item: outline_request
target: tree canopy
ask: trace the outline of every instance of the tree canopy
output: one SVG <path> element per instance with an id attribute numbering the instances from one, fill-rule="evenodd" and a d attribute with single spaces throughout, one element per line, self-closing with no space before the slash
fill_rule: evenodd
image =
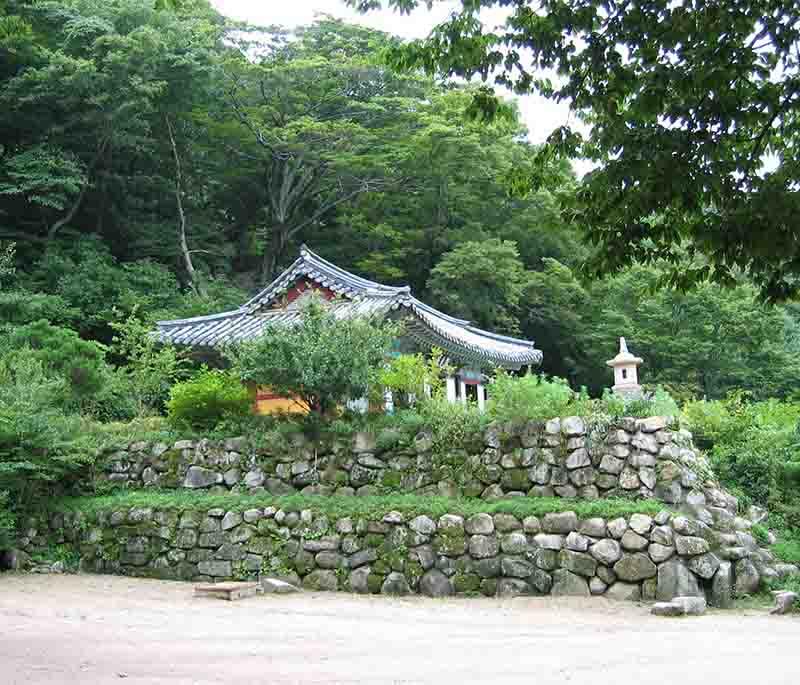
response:
<path id="1" fill-rule="evenodd" d="M 390 61 L 395 65 L 449 76 L 478 77 L 523 93 L 535 92 L 570 106 L 589 127 L 588 135 L 564 125 L 550 134 L 550 150 L 584 157 L 598 164 L 585 178 L 575 204 L 593 249 L 586 266 L 591 275 L 614 274 L 636 263 L 661 264 L 667 281 L 682 287 L 709 280 L 733 287 L 743 271 L 756 285 L 762 298 L 785 299 L 800 289 L 800 248 L 796 218 L 800 209 L 798 148 L 800 144 L 800 13 L 795 5 L 778 0 L 745 0 L 726 2 L 649 0 L 642 3 L 588 0 L 462 0 L 460 9 L 424 39 L 394 49 Z M 384 5 L 406 12 L 431 0 L 347 0 L 364 11 Z M 508 19 L 497 29 L 481 23 L 480 10 L 503 7 Z"/>

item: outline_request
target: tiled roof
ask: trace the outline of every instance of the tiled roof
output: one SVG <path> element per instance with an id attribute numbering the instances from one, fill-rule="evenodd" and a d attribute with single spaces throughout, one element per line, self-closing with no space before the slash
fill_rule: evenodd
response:
<path id="1" fill-rule="evenodd" d="M 238 309 L 213 315 L 158 322 L 157 334 L 163 342 L 196 347 L 216 347 L 256 338 L 268 326 L 294 323 L 301 314 L 297 307 L 269 308 L 301 278 L 307 278 L 339 295 L 329 306 L 336 316 L 381 316 L 395 310 L 401 314 L 409 334 L 423 343 L 440 347 L 455 361 L 489 364 L 512 368 L 541 364 L 542 353 L 529 341 L 491 333 L 472 326 L 469 321 L 449 316 L 412 297 L 409 286 L 397 287 L 385 286 L 354 275 L 321 258 L 303 246 L 299 258 L 272 283 Z"/>

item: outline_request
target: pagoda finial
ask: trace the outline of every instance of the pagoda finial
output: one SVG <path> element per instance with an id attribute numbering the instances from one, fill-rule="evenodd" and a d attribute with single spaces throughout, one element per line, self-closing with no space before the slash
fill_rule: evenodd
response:
<path id="1" fill-rule="evenodd" d="M 620 336 L 619 341 L 620 348 L 619 350 L 619 354 L 629 354 L 625 338 Z"/>

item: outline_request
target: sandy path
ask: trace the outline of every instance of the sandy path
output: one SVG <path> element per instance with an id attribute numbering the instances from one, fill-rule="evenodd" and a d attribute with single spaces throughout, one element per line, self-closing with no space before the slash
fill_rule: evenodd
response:
<path id="1" fill-rule="evenodd" d="M 83 684 L 87 683 L 168 684 L 248 683 L 590 683 L 594 685 L 747 683 L 751 685 L 800 683 L 800 618 L 766 616 L 762 612 L 714 613 L 695 619 L 661 619 L 648 615 L 646 607 L 599 600 L 535 599 L 395 599 L 319 593 L 277 597 L 262 596 L 234 603 L 192 597 L 193 585 L 103 576 L 37 576 L 0 575 L 0 685 L 31 683 Z"/>

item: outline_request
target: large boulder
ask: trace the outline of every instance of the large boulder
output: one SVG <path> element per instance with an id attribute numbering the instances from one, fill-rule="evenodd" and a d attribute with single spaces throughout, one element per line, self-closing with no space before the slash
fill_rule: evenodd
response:
<path id="1" fill-rule="evenodd" d="M 720 608 L 729 608 L 732 606 L 733 594 L 733 567 L 730 562 L 724 561 L 720 563 L 715 574 L 711 585 L 710 600 L 711 605 Z"/>
<path id="2" fill-rule="evenodd" d="M 608 588 L 605 593 L 605 597 L 612 600 L 623 601 L 639 601 L 641 598 L 641 590 L 639 584 L 635 583 L 616 582 Z"/>
<path id="3" fill-rule="evenodd" d="M 735 563 L 735 591 L 737 595 L 753 594 L 758 591 L 760 583 L 760 576 L 758 570 L 750 559 L 743 559 Z"/>
<path id="4" fill-rule="evenodd" d="M 303 587 L 307 589 L 314 590 L 336 591 L 338 588 L 338 580 L 336 572 L 332 570 L 315 569 L 303 579 Z"/>
<path id="5" fill-rule="evenodd" d="M 590 578 L 595 575 L 597 564 L 596 560 L 588 554 L 565 549 L 560 552 L 559 557 L 560 566 L 579 575 L 588 577 Z"/>
<path id="6" fill-rule="evenodd" d="M 641 553 L 623 554 L 625 555 L 614 566 L 614 571 L 620 580 L 634 582 L 644 580 L 656 576 L 657 572 L 657 568 L 650 558 L 646 554 Z"/>
<path id="7" fill-rule="evenodd" d="M 709 543 L 704 539 L 699 537 L 678 535 L 675 539 L 675 544 L 678 554 L 682 556 L 694 556 L 704 554 L 709 551 Z"/>
<path id="8" fill-rule="evenodd" d="M 466 533 L 470 535 L 489 535 L 493 533 L 495 529 L 494 521 L 490 515 L 485 513 L 480 513 L 472 516 L 465 521 L 464 526 Z"/>
<path id="9" fill-rule="evenodd" d="M 576 513 L 568 510 L 567 512 L 553 513 L 546 514 L 542 522 L 542 528 L 546 533 L 557 534 L 567 534 L 578 529 L 579 523 Z"/>
<path id="10" fill-rule="evenodd" d="M 431 569 L 424 574 L 420 580 L 419 587 L 420 593 L 429 597 L 443 597 L 453 595 L 454 589 L 451 580 L 443 573 L 437 569 Z"/>
<path id="11" fill-rule="evenodd" d="M 690 570 L 700 577 L 707 580 L 713 577 L 720 565 L 720 560 L 711 552 L 691 558 L 688 562 L 688 566 Z"/>
<path id="12" fill-rule="evenodd" d="M 658 568 L 656 598 L 660 601 L 671 601 L 674 597 L 685 596 L 705 596 L 698 583 L 697 578 L 681 561 L 674 559 L 661 564 Z"/>
<path id="13" fill-rule="evenodd" d="M 410 593 L 410 589 L 407 581 L 404 575 L 398 572 L 392 572 L 385 579 L 381 587 L 381 593 L 384 594 L 402 596 Z"/>
<path id="14" fill-rule="evenodd" d="M 565 569 L 560 569 L 553 572 L 553 584 L 551 590 L 552 596 L 573 596 L 590 597 L 590 592 L 586 579 Z"/>
<path id="15" fill-rule="evenodd" d="M 210 487 L 218 483 L 223 483 L 223 476 L 217 472 L 207 468 L 198 466 L 191 466 L 187 471 L 183 484 L 183 487 L 191 489 L 201 489 Z"/>
<path id="16" fill-rule="evenodd" d="M 367 565 L 363 567 L 358 568 L 351 572 L 349 576 L 349 585 L 351 591 L 360 594 L 369 594 L 371 591 L 368 584 L 368 580 L 370 573 L 370 569 Z"/>
<path id="17" fill-rule="evenodd" d="M 621 558 L 622 552 L 620 545 L 617 541 L 610 539 L 603 539 L 591 546 L 589 552 L 599 562 L 608 566 L 611 566 Z"/>

